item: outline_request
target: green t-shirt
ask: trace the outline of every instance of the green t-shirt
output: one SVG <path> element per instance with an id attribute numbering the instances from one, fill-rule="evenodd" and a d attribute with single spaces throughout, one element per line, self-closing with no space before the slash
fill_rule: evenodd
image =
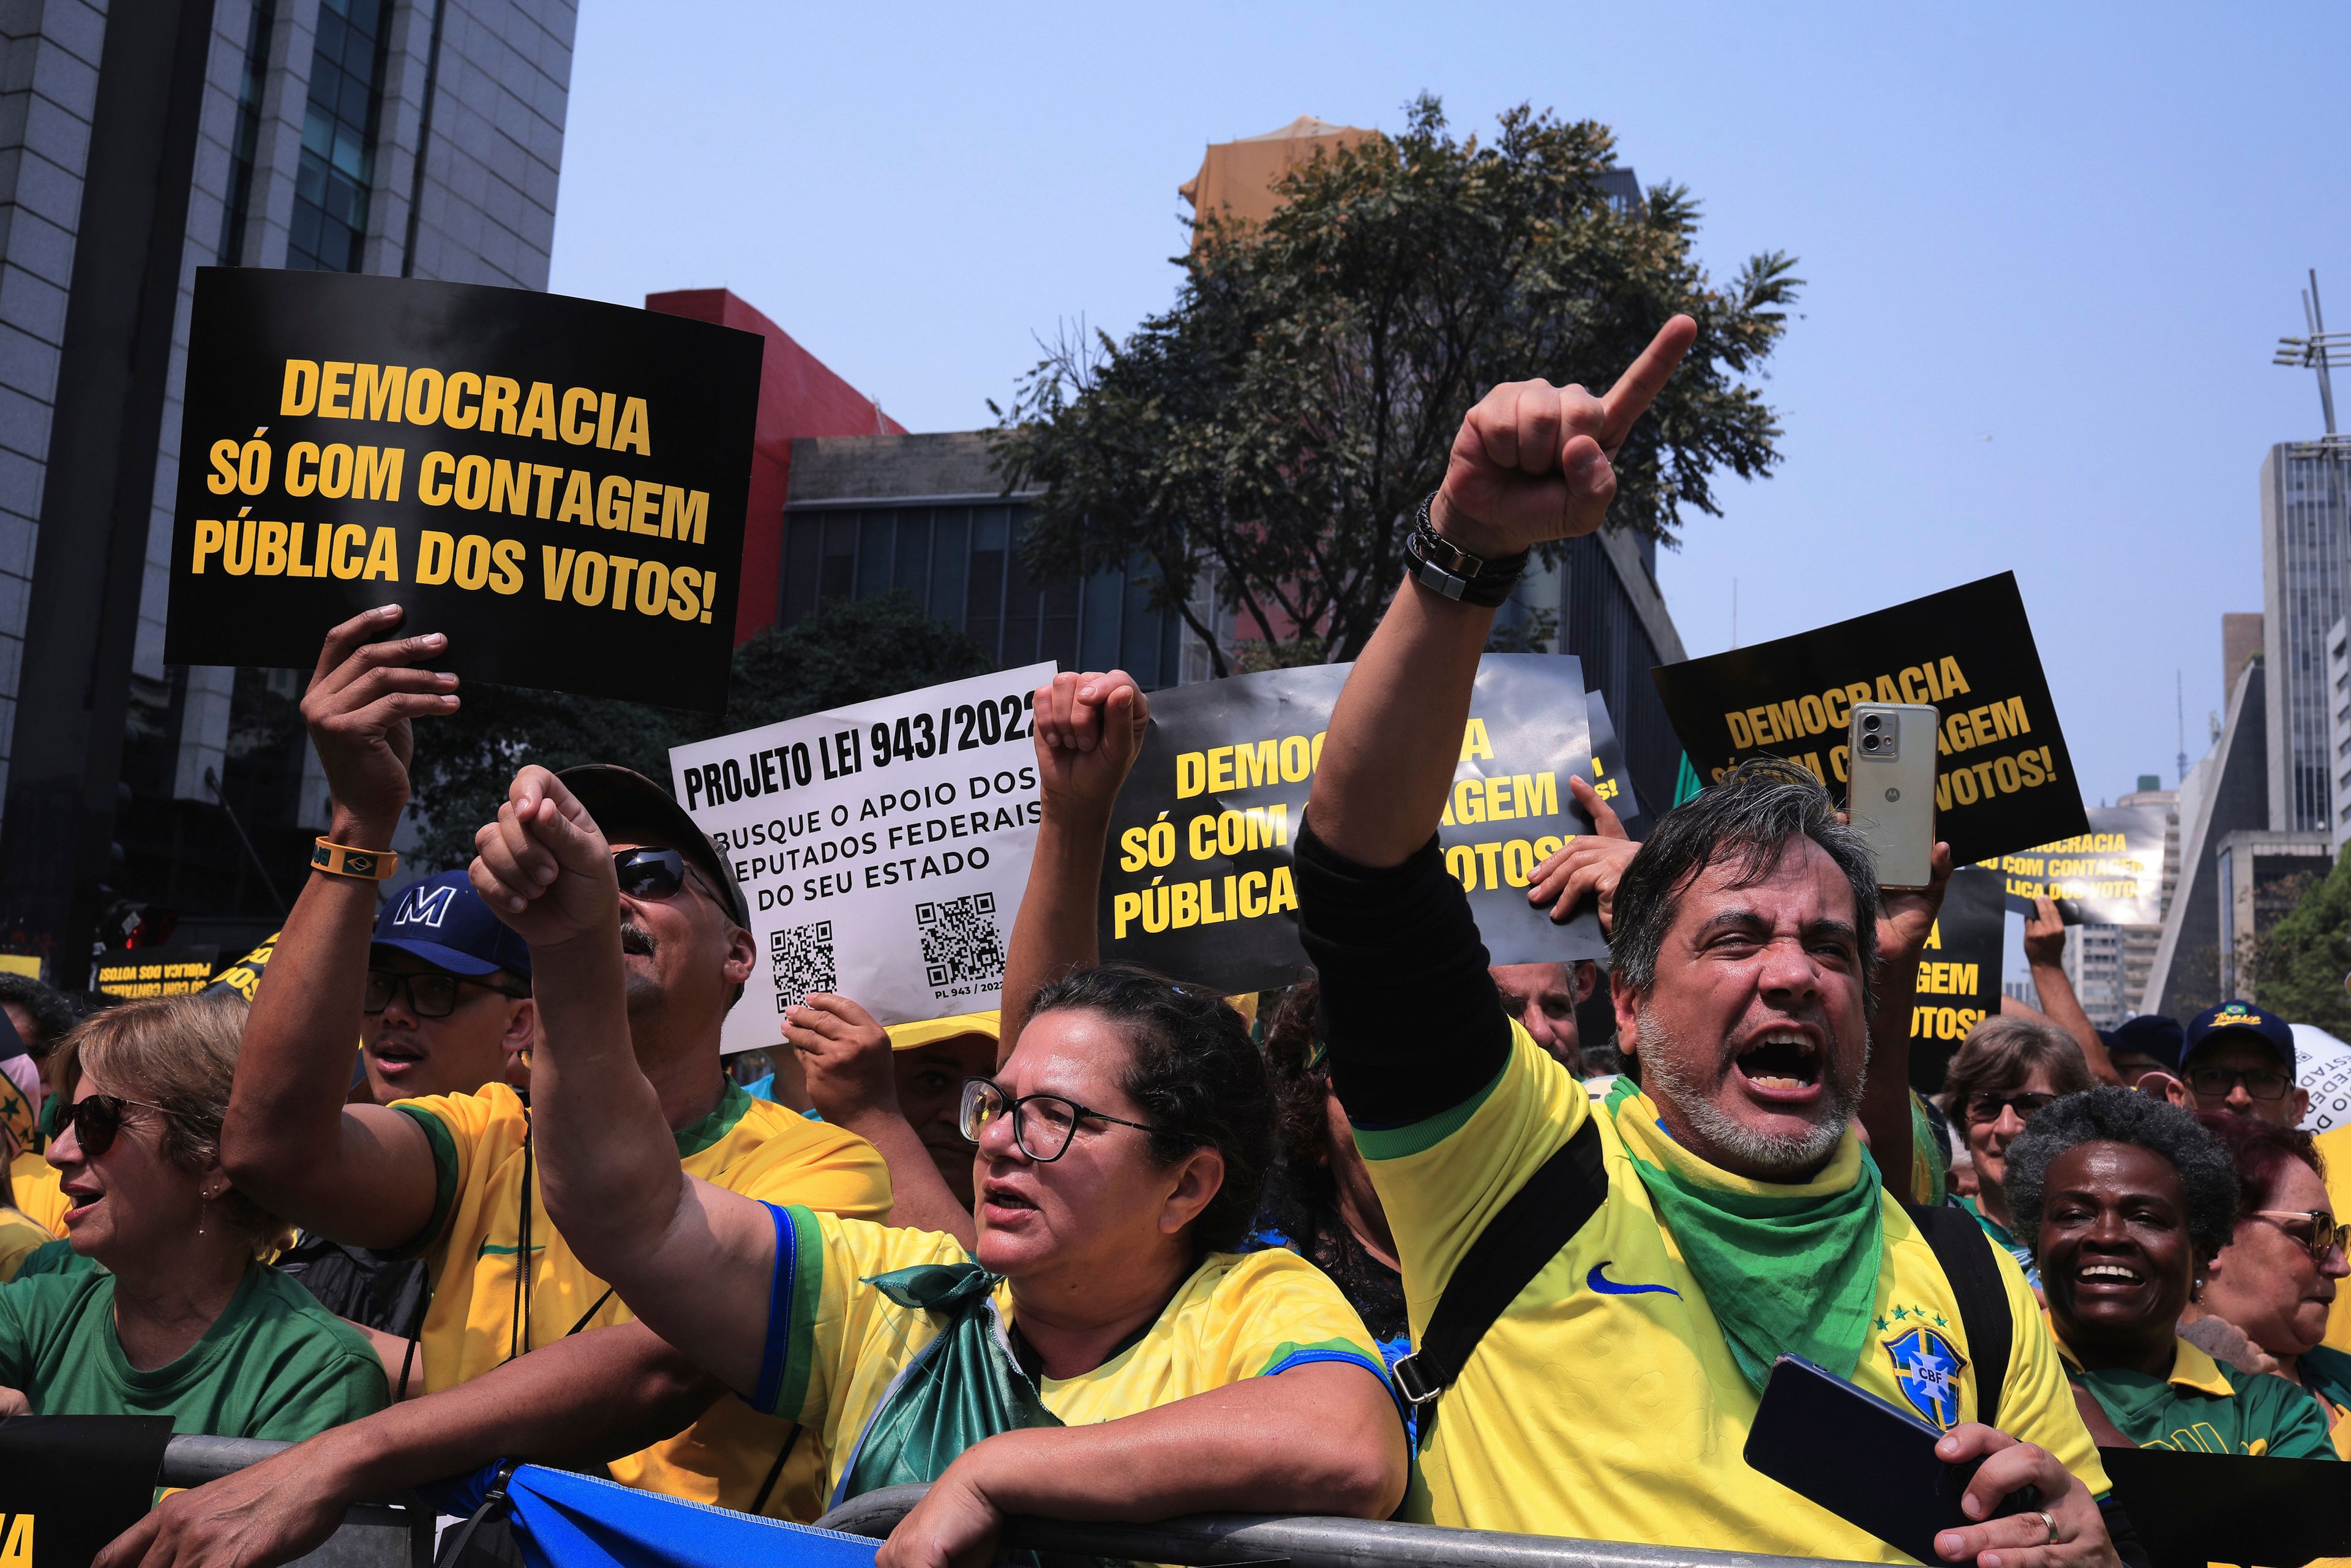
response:
<path id="1" fill-rule="evenodd" d="M 2067 1351 L 2068 1375 L 2091 1392 L 2119 1430 L 2137 1446 L 2229 1455 L 2336 1459 L 2324 1411 L 2309 1393 L 2283 1377 L 2226 1370 L 2193 1343 L 2179 1339 L 2168 1379 L 2123 1369 L 2085 1371 Z"/>
<path id="2" fill-rule="evenodd" d="M 98 1268 L 22 1278 L 0 1289 L 0 1384 L 23 1391 L 37 1414 L 170 1416 L 178 1433 L 298 1441 L 384 1407 L 389 1395 L 381 1362 L 368 1340 L 321 1307 L 298 1282 L 256 1264 L 204 1337 L 176 1362 L 152 1371 L 138 1371 L 125 1358 L 113 1327 L 114 1275 Z"/>
<path id="3" fill-rule="evenodd" d="M 104 1271 L 101 1266 L 76 1251 L 68 1239 L 60 1239 L 47 1243 L 30 1252 L 19 1266 L 16 1278 L 21 1280 L 44 1275 L 78 1274 Z"/>

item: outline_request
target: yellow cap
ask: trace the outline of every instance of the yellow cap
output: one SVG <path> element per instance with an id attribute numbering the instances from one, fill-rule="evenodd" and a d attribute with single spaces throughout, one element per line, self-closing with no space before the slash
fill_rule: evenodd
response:
<path id="1" fill-rule="evenodd" d="M 994 1041 L 999 1038 L 1000 1016 L 998 1009 L 891 1026 L 886 1030 L 893 1051 L 908 1051 L 961 1035 L 980 1034 Z"/>

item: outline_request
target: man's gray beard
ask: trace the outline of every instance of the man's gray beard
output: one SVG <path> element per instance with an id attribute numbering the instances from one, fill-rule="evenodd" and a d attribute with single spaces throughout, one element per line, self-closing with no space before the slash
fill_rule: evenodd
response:
<path id="1" fill-rule="evenodd" d="M 1781 1136 L 1758 1133 L 1722 1111 L 1692 1082 L 1675 1051 L 1673 1038 L 1650 1009 L 1640 1013 L 1635 1032 L 1641 1084 L 1653 1099 L 1672 1104 L 1693 1134 L 1715 1150 L 1742 1164 L 1771 1170 L 1794 1172 L 1822 1164 L 1835 1151 L 1862 1094 L 1860 1082 L 1847 1090 L 1836 1082 L 1824 1051 L 1822 1062 L 1824 1094 L 1820 1121 L 1801 1135 Z M 1710 1159 L 1709 1148 L 1691 1151 Z"/>

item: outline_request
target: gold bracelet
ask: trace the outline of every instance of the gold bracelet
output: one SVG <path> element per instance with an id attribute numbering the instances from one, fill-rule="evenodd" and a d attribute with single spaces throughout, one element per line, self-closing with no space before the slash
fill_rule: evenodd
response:
<path id="1" fill-rule="evenodd" d="M 335 843 L 321 836 L 316 839 L 310 863 L 314 869 L 331 874 L 378 882 L 390 878 L 396 872 L 399 857 L 395 852 L 361 849 Z"/>

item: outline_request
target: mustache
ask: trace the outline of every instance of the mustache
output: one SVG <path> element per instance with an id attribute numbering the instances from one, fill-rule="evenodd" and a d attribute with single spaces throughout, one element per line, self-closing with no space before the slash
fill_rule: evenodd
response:
<path id="1" fill-rule="evenodd" d="M 624 953 L 650 956 L 656 951 L 658 944 L 643 927 L 624 918 L 620 927 L 621 943 Z"/>

